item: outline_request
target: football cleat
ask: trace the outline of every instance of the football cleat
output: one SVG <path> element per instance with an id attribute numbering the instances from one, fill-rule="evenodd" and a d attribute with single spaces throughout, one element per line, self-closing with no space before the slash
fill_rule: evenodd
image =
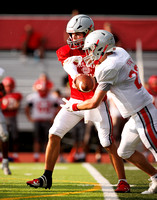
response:
<path id="1" fill-rule="evenodd" d="M 30 180 L 32 181 L 28 181 L 25 183 L 31 187 L 37 188 L 40 187 L 47 189 L 47 188 L 50 189 L 52 185 L 52 178 L 48 178 L 44 175 L 42 175 L 42 176 L 36 179 Z"/>
<path id="2" fill-rule="evenodd" d="M 120 193 L 129 193 L 130 191 L 130 186 L 126 181 L 120 180 L 115 191 L 115 192 Z"/>
<path id="3" fill-rule="evenodd" d="M 157 193 L 157 177 L 151 177 L 151 178 L 147 180 L 151 181 L 149 185 L 149 186 L 148 190 L 145 191 L 140 194 L 153 194 Z"/>

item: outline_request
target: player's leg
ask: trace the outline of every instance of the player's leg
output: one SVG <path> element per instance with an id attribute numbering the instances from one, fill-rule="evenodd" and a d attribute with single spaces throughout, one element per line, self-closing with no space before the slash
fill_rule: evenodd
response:
<path id="1" fill-rule="evenodd" d="M 136 124 L 137 130 L 139 134 L 141 140 L 147 149 L 151 151 L 154 156 L 157 162 L 157 110 L 153 104 L 150 104 L 144 108 L 139 112 L 137 114 L 135 117 Z M 157 193 L 157 171 L 145 158 L 145 161 L 143 157 L 143 160 L 141 155 L 141 163 L 140 160 L 136 157 L 140 157 L 137 155 L 132 157 L 133 161 L 140 165 L 139 168 L 140 168 L 147 173 L 150 177 L 150 179 L 151 183 L 147 191 L 142 192 L 142 194 L 148 194 Z"/>
<path id="2" fill-rule="evenodd" d="M 9 133 L 8 133 L 6 124 L 5 119 L 1 112 L 0 113 L 0 138 L 2 142 L 2 153 L 3 157 L 2 164 L 2 168 L 4 172 L 5 175 L 11 175 L 11 172 L 9 168 L 8 154 L 9 148 L 9 144 L 8 146 L 9 140 Z"/>
<path id="3" fill-rule="evenodd" d="M 57 115 L 52 126 L 49 131 L 49 138 L 48 143 L 46 148 L 45 167 L 45 171 L 43 175 L 37 179 L 32 180 L 27 182 L 27 185 L 29 185 L 32 187 L 43 187 L 46 189 L 51 187 L 52 183 L 52 175 L 54 167 L 60 152 L 60 144 L 61 140 L 65 134 L 75 126 L 83 117 L 84 116 L 79 115 L 79 112 L 81 113 L 81 111 L 78 112 L 70 112 L 63 108 L 62 108 L 58 114 Z"/>
<path id="4" fill-rule="evenodd" d="M 154 157 L 157 162 L 157 110 L 153 104 L 150 104 L 144 108 L 140 111 L 139 111 L 135 117 L 136 124 L 137 130 L 139 134 L 141 140 L 147 149 L 151 151 L 154 156 Z"/>
<path id="5" fill-rule="evenodd" d="M 61 138 L 59 136 L 52 134 L 50 134 L 49 137 L 48 143 L 46 148 L 45 161 L 45 170 L 53 171 L 54 167 L 59 155 L 60 151 L 60 146 Z"/>
<path id="6" fill-rule="evenodd" d="M 138 134 L 134 128 L 134 124 L 132 122 L 129 130 L 129 125 L 132 120 L 130 119 L 123 129 L 122 136 L 119 148 L 118 149 L 118 153 L 122 158 L 127 160 L 132 163 L 139 168 L 144 171 L 149 175 L 151 175 L 152 172 L 154 175 L 154 168 L 150 165 L 146 159 L 143 154 L 137 151 L 136 152 L 136 148 L 139 142 L 140 142 L 140 138 Z M 132 127 L 132 129 L 130 128 Z"/>
<path id="7" fill-rule="evenodd" d="M 146 159 L 143 154 L 137 151 L 136 150 L 137 145 L 140 141 L 140 138 L 138 133 L 136 129 L 136 124 L 134 119 L 133 118 L 129 118 L 131 119 L 125 124 L 122 134 L 122 137 L 119 148 L 118 149 L 118 153 L 122 158 L 127 160 L 132 163 L 139 168 L 148 174 L 150 177 L 153 176 L 152 180 L 153 179 L 154 181 L 154 177 L 155 175 L 156 177 L 157 171 Z"/>
<path id="8" fill-rule="evenodd" d="M 102 102 L 99 108 L 100 114 L 102 118 L 102 121 L 100 122 L 94 122 L 98 131 L 98 134 L 101 145 L 105 148 L 109 155 L 113 166 L 115 170 L 119 180 L 118 185 L 115 191 L 118 192 L 128 192 L 130 191 L 130 187 L 126 180 L 125 172 L 124 170 L 124 166 L 122 158 L 119 157 L 117 153 L 117 148 L 113 140 L 112 132 L 113 131 L 112 122 L 112 121 L 107 104 L 105 103 L 107 102 Z"/>

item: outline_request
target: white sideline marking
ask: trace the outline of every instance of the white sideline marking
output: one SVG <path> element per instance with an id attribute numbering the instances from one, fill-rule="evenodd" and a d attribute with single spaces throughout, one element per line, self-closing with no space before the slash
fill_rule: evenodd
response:
<path id="1" fill-rule="evenodd" d="M 104 197 L 105 200 L 119 200 L 119 199 L 112 186 L 109 181 L 102 176 L 93 166 L 88 163 L 83 163 L 82 165 L 83 165 L 93 177 L 101 186 Z"/>

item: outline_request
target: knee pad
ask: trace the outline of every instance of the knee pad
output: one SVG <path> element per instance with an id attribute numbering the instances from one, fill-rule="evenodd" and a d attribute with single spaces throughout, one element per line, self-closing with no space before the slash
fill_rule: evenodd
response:
<path id="1" fill-rule="evenodd" d="M 9 137 L 9 132 L 8 134 L 7 128 L 5 123 L 1 123 L 0 126 L 0 137 L 2 141 L 3 142 L 4 142 L 8 141 Z"/>
<path id="2" fill-rule="evenodd" d="M 67 132 L 65 132 L 61 129 L 54 126 L 52 126 L 49 130 L 49 136 L 52 135 L 56 135 L 62 139 L 66 133 Z"/>
<path id="3" fill-rule="evenodd" d="M 105 148 L 111 145 L 111 142 L 108 140 L 100 140 L 100 144 L 101 144 L 103 148 Z"/>
<path id="4" fill-rule="evenodd" d="M 4 142 L 8 141 L 9 138 L 8 135 L 5 135 L 1 137 L 2 142 Z"/>
<path id="5" fill-rule="evenodd" d="M 128 149 L 130 150 L 125 149 L 127 150 L 123 150 L 120 148 L 118 148 L 117 152 L 120 158 L 121 157 L 123 159 L 127 159 L 131 157 L 131 155 L 136 151 L 133 149 Z"/>
<path id="6" fill-rule="evenodd" d="M 112 143 L 113 142 L 112 137 L 110 133 L 109 129 L 105 129 L 100 131 L 99 130 L 98 137 L 99 135 L 100 144 L 103 145 L 101 146 L 105 148 L 106 147 L 110 146 Z"/>

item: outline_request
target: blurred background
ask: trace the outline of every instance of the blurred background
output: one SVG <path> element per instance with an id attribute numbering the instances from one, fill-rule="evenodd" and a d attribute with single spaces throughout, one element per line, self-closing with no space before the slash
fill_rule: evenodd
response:
<path id="1" fill-rule="evenodd" d="M 66 32 L 66 26 L 71 17 L 77 14 L 87 14 L 92 18 L 95 24 L 95 29 L 105 29 L 110 31 L 115 34 L 117 45 L 126 49 L 131 55 L 137 64 L 140 70 L 140 75 L 143 83 L 147 88 L 149 78 L 153 75 L 157 75 L 157 12 L 151 1 L 145 3 L 147 5 L 142 5 L 133 1 L 120 3 L 119 1 L 88 2 L 88 0 L 84 6 L 84 2 L 77 3 L 69 2 L 54 2 L 44 0 L 46 1 L 19 1 L 3 2 L 3 6 L 0 6 L 0 67 L 5 68 L 5 75 L 13 78 L 15 83 L 14 90 L 21 94 L 22 97 L 17 115 L 18 147 L 18 152 L 33 152 L 33 140 L 34 128 L 33 124 L 28 118 L 26 114 L 26 107 L 28 103 L 27 97 L 34 91 L 34 86 L 36 79 L 37 81 L 42 73 L 46 74 L 52 84 L 50 92 L 56 97 L 58 102 L 60 102 L 62 97 L 69 97 L 69 91 L 67 81 L 67 75 L 62 68 L 61 63 L 57 60 L 56 51 L 57 49 L 66 44 L 67 35 Z M 68 133 L 63 139 L 62 143 L 62 152 L 70 152 L 74 142 L 74 137 L 72 137 L 72 133 Z M 26 33 L 30 34 L 32 31 L 34 34 L 34 41 L 31 45 L 32 49 L 27 52 L 25 47 Z M 96 152 L 98 144 L 97 139 L 97 134 L 94 135 L 89 148 L 89 152 Z M 14 148 L 11 139 L 10 144 L 10 152 L 14 152 Z M 40 152 L 44 152 L 44 148 Z"/>

